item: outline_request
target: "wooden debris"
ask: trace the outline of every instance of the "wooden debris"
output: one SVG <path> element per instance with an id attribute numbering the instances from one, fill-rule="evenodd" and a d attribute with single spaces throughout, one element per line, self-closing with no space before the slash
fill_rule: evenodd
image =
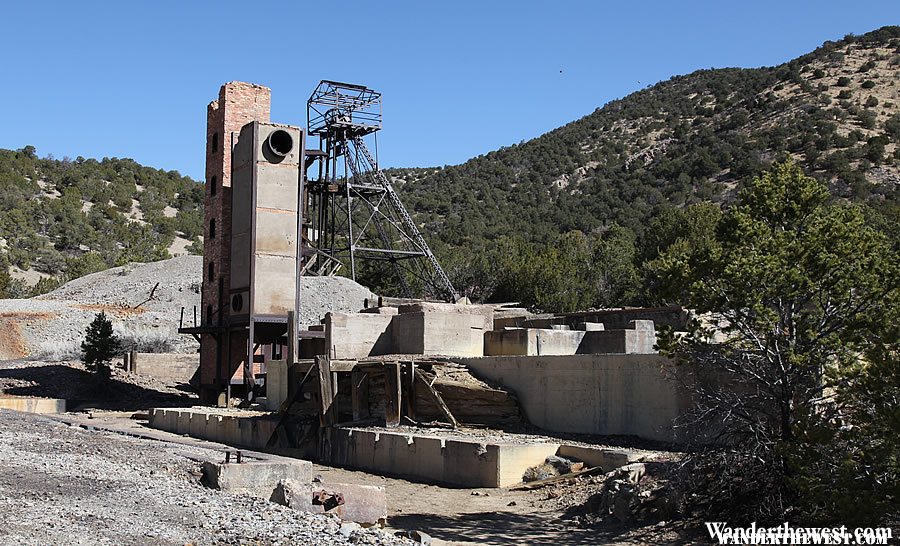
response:
<path id="1" fill-rule="evenodd" d="M 432 399 L 453 427 L 454 429 L 458 428 L 459 424 L 448 408 L 440 394 L 429 382 L 420 369 L 416 369 L 414 372 L 415 376 L 426 388 L 425 392 L 430 394 Z"/>
<path id="2" fill-rule="evenodd" d="M 597 474 L 602 474 L 603 472 L 602 468 L 598 466 L 583 470 L 543 479 L 511 487 L 510 490 L 531 490 L 540 488 L 574 478 L 587 476 Z"/>

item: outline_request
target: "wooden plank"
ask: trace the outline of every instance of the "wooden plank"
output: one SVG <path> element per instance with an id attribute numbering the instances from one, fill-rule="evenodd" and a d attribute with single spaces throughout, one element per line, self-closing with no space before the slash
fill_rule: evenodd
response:
<path id="1" fill-rule="evenodd" d="M 414 373 L 417 379 L 425 386 L 426 390 L 425 392 L 430 395 L 432 399 L 453 427 L 454 429 L 459 427 L 459 423 L 452 414 L 441 396 L 428 381 L 421 370 L 416 369 Z"/>
<path id="2" fill-rule="evenodd" d="M 529 490 L 536 489 L 570 479 L 585 476 L 603 473 L 602 468 L 598 466 L 592 468 L 543 479 L 511 487 L 510 490 Z"/>
<path id="3" fill-rule="evenodd" d="M 359 421 L 370 417 L 369 406 L 369 378 L 368 374 L 364 372 L 355 371 L 351 373 L 351 389 L 352 411 L 352 417 L 354 421 Z"/>
<path id="4" fill-rule="evenodd" d="M 332 372 L 352 372 L 357 368 L 358 364 L 357 360 L 330 360 Z"/>
<path id="5" fill-rule="evenodd" d="M 333 416 L 332 407 L 334 399 L 334 394 L 332 380 L 332 372 L 330 366 L 330 360 L 328 356 L 316 356 L 318 373 L 320 410 L 320 421 L 322 425 L 328 425 L 333 424 Z"/>
<path id="6" fill-rule="evenodd" d="M 417 418 L 416 406 L 417 402 L 416 383 L 416 366 L 414 361 L 412 361 L 407 364 L 407 371 L 405 379 L 408 387 L 407 390 L 407 414 L 414 422 Z"/>
<path id="7" fill-rule="evenodd" d="M 399 364 L 393 363 L 386 363 L 383 367 L 383 371 L 385 378 L 386 401 L 385 412 L 386 426 L 391 427 L 400 426 L 402 397 L 401 388 L 400 368 Z"/>

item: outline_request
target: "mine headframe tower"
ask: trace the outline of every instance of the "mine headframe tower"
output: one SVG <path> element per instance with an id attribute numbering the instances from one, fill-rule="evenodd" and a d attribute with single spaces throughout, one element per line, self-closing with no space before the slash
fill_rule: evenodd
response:
<path id="1" fill-rule="evenodd" d="M 456 301 L 459 296 L 415 223 L 401 201 L 386 174 L 381 170 L 364 140 L 382 128 L 382 102 L 380 93 L 365 86 L 322 80 L 307 101 L 308 136 L 319 136 L 321 153 L 307 156 L 306 209 L 304 216 L 304 257 L 303 274 L 315 274 L 314 268 L 333 270 L 341 265 L 348 266 L 352 277 L 356 279 L 362 261 L 370 260 L 390 264 L 406 297 L 413 297 L 415 290 L 410 281 L 420 285 L 427 297 Z M 318 178 L 310 176 L 318 169 Z"/>

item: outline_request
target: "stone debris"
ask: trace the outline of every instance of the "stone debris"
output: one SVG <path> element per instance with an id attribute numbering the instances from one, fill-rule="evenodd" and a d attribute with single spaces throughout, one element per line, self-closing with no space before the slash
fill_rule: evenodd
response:
<path id="1" fill-rule="evenodd" d="M 571 460 L 561 457 L 553 455 L 547 457 L 543 464 L 527 469 L 523 476 L 523 482 L 533 482 L 579 471 L 584 468 L 584 463 Z"/>
<path id="2" fill-rule="evenodd" d="M 374 529 L 357 528 L 331 516 L 303 513 L 257 498 L 204 488 L 199 482 L 198 462 L 221 455 L 203 448 L 142 439 L 73 427 L 44 417 L 0 410 L 0 460 L 15 463 L 0 465 L 0 544 L 173 544 L 218 545 L 241 544 L 283 545 L 366 544 L 403 545 L 415 542 Z"/>

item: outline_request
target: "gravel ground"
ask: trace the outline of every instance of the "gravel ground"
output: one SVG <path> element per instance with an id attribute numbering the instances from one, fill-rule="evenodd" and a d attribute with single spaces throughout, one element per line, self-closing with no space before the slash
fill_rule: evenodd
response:
<path id="1" fill-rule="evenodd" d="M 190 336 L 177 334 L 177 329 L 181 311 L 184 306 L 186 326 L 192 321 L 194 307 L 200 308 L 201 275 L 203 263 L 201 256 L 185 256 L 152 263 L 135 264 L 114 268 L 76 279 L 47 294 L 32 299 L 0 300 L 0 360 L 27 357 L 43 360 L 63 360 L 77 357 L 87 324 L 101 311 L 110 315 L 118 333 L 125 338 L 159 348 L 154 352 L 192 352 L 197 350 L 197 342 Z M 363 308 L 365 298 L 376 297 L 369 290 L 349 279 L 341 277 L 303 277 L 301 281 L 301 305 L 297 321 L 304 326 L 318 323 L 326 312 L 356 312 Z"/>
<path id="2" fill-rule="evenodd" d="M 341 523 L 332 517 L 302 513 L 255 498 L 211 490 L 199 485 L 199 461 L 219 459 L 221 454 L 197 447 L 140 439 L 70 426 L 41 416 L 0 410 L 0 543 L 5 544 L 293 544 L 301 545 L 354 544 L 412 544 L 375 529 L 363 530 L 349 525 L 342 530 Z"/>

